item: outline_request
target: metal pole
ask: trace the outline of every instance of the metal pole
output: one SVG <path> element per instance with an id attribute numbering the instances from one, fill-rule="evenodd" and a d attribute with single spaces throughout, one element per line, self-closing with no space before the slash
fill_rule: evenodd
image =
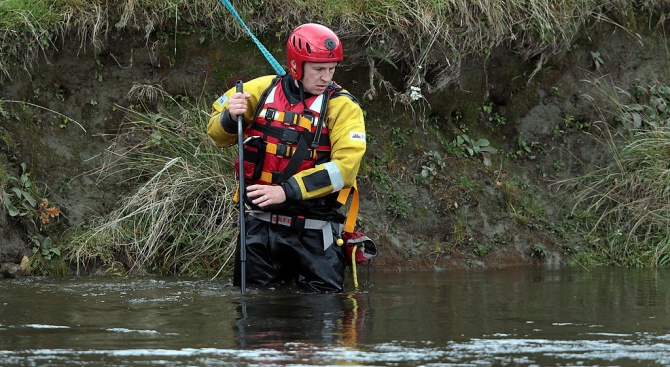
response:
<path id="1" fill-rule="evenodd" d="M 240 279 L 241 293 L 245 295 L 246 289 L 246 251 L 245 210 L 245 206 L 244 202 L 245 192 L 244 163 L 244 155 L 243 144 L 244 138 L 243 134 L 244 126 L 244 115 L 240 114 L 237 118 L 238 130 L 238 165 L 239 187 L 239 194 L 238 198 L 239 206 L 239 227 L 240 259 Z M 239 79 L 236 83 L 236 93 L 243 93 L 243 82 Z"/>

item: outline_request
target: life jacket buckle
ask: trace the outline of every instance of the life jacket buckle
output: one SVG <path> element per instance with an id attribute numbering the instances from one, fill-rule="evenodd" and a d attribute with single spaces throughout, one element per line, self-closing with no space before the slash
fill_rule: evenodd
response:
<path id="1" fill-rule="evenodd" d="M 265 120 L 268 121 L 273 121 L 277 112 L 277 110 L 273 108 L 267 108 L 267 110 L 265 112 Z"/>
<path id="2" fill-rule="evenodd" d="M 294 112 L 290 111 L 285 111 L 284 113 L 284 117 L 282 122 L 287 125 L 296 126 L 300 123 L 299 122 L 300 115 Z"/>
<path id="3" fill-rule="evenodd" d="M 286 129 L 283 129 L 282 134 L 281 141 L 290 144 L 297 144 L 298 140 L 299 140 L 300 134 L 297 130 L 288 128 L 284 128 Z"/>
<path id="4" fill-rule="evenodd" d="M 290 145 L 284 144 L 277 144 L 276 152 L 275 154 L 284 158 L 289 158 L 292 156 L 294 151 Z"/>
<path id="5" fill-rule="evenodd" d="M 311 113 L 307 113 L 306 111 L 306 113 L 302 115 L 302 117 L 309 121 L 309 125 L 314 128 L 316 116 Z"/>

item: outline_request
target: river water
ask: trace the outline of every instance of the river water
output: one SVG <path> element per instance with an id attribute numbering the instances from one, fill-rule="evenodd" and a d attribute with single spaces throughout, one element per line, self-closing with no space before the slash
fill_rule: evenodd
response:
<path id="1" fill-rule="evenodd" d="M 587 270 L 578 268 L 556 269 L 515 268 L 502 270 L 406 273 L 373 272 L 365 285 L 365 273 L 359 273 L 360 288 L 338 295 L 307 295 L 288 290 L 262 290 L 250 288 L 244 296 L 226 280 L 85 277 L 69 278 L 28 278 L 0 281 L 0 366 L 14 366 L 352 366 L 665 366 L 670 365 L 670 275 L 667 271 L 602 268 Z"/>

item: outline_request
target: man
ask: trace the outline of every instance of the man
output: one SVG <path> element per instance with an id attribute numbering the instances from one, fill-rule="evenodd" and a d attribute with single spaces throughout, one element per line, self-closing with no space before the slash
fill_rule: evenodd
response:
<path id="1" fill-rule="evenodd" d="M 265 76 L 244 83 L 244 94 L 229 90 L 214 103 L 207 131 L 218 146 L 226 146 L 237 142 L 237 117 L 243 114 L 245 125 L 244 162 L 245 188 L 240 190 L 248 210 L 245 216 L 246 237 L 246 279 L 252 284 L 275 286 L 295 282 L 304 290 L 311 293 L 332 293 L 343 291 L 345 256 L 339 240 L 344 216 L 339 209 L 342 203 L 337 201 L 339 191 L 352 188 L 366 147 L 363 111 L 354 97 L 331 80 L 338 64 L 343 58 L 343 48 L 336 34 L 322 25 L 310 23 L 299 26 L 290 34 L 286 48 L 289 73 L 281 76 Z M 233 283 L 240 286 L 239 246 Z"/>

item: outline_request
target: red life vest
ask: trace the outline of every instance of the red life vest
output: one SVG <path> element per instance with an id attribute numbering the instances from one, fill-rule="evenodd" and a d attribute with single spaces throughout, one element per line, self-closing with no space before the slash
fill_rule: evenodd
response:
<path id="1" fill-rule="evenodd" d="M 324 121 L 319 118 L 325 115 L 327 104 L 332 94 L 342 88 L 333 83 L 324 94 L 306 98 L 304 102 L 291 105 L 283 91 L 280 78 L 276 78 L 263 94 L 256 107 L 254 121 L 245 129 L 244 156 L 244 175 L 247 184 L 280 184 L 296 173 L 329 161 L 331 148 L 328 129 Z"/>

